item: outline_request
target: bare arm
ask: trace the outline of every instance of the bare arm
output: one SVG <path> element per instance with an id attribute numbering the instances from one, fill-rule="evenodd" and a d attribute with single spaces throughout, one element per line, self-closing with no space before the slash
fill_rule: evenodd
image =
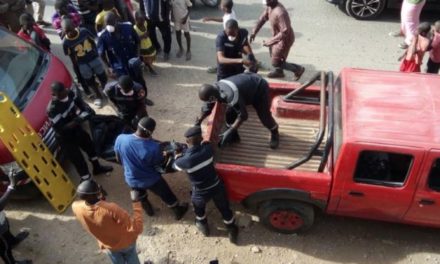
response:
<path id="1" fill-rule="evenodd" d="M 252 43 L 254 40 L 259 31 L 264 24 L 268 21 L 269 17 L 268 12 L 268 8 L 266 8 L 258 20 L 256 25 L 253 30 L 250 36 L 250 42 Z"/>
<path id="2" fill-rule="evenodd" d="M 223 23 L 223 18 L 221 17 L 205 17 L 201 20 L 204 22 L 211 22 L 209 21 L 214 22 Z"/>
<path id="3" fill-rule="evenodd" d="M 217 58 L 219 63 L 222 64 L 241 64 L 243 63 L 243 59 L 239 58 L 227 58 L 225 57 L 223 52 L 222 51 L 218 51 L 217 54 Z"/>

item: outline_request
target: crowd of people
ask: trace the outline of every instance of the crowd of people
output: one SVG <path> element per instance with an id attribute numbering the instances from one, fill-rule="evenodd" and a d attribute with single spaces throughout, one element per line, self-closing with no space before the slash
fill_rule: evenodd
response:
<path id="1" fill-rule="evenodd" d="M 212 21 L 222 23 L 224 29 L 219 32 L 215 40 L 217 65 L 207 70 L 218 75 L 214 84 L 203 84 L 197 96 L 203 103 L 202 111 L 194 125 L 184 133 L 188 148 L 176 148 L 170 153 L 164 151 L 164 144 L 153 138 L 157 123 L 148 114 L 147 107 L 154 104 L 149 98 L 144 68 L 153 76 L 157 75 L 154 65 L 157 55 L 162 54 L 162 60 L 169 60 L 171 55 L 171 22 L 173 22 L 178 48 L 175 56 L 191 60 L 190 11 L 192 4 L 190 0 L 139 0 L 139 9 L 135 11 L 129 0 L 56 0 L 51 23 L 44 21 L 45 0 L 0 0 L 0 22 L 23 38 L 50 52 L 51 44 L 44 32 L 44 27 L 52 26 L 60 37 L 65 55 L 70 58 L 75 74 L 83 92 L 69 90 L 60 82 L 51 83 L 52 98 L 47 113 L 55 131 L 58 142 L 81 178 L 77 191 L 79 200 L 72 204 L 73 212 L 83 227 L 97 239 L 101 249 L 105 250 L 113 263 L 140 263 L 136 248 L 136 241 L 143 228 L 143 210 L 149 216 L 155 216 L 154 208 L 148 198 L 148 192 L 155 194 L 169 207 L 176 220 L 181 220 L 189 209 L 188 203 L 180 202 L 162 175 L 164 160 L 173 157 L 173 169 L 187 173 L 191 183 L 191 200 L 195 215 L 195 225 L 203 235 L 210 236 L 210 231 L 205 210 L 207 204 L 211 199 L 221 214 L 231 242 L 237 243 L 239 231 L 227 198 L 225 187 L 214 168 L 214 149 L 209 142 L 203 141 L 201 123 L 211 112 L 215 103 L 226 104 L 226 130 L 220 135 L 219 148 L 241 141 L 237 130 L 248 117 L 246 107 L 252 105 L 264 127 L 270 131 L 269 148 L 276 149 L 279 145 L 278 125 L 270 111 L 268 82 L 257 73 L 259 64 L 254 54 L 251 45 L 260 30 L 268 21 L 273 35 L 262 43 L 268 48 L 273 69 L 267 76 L 273 78 L 284 78 L 284 70 L 292 72 L 294 81 L 298 81 L 306 70 L 303 66 L 286 61 L 296 38 L 288 12 L 278 0 L 265 0 L 265 8 L 251 33 L 240 27 L 238 17 L 234 10 L 232 0 L 221 0 L 220 7 L 224 14 L 220 17 L 204 17 L 203 22 Z M 101 164 L 94 140 L 83 127 L 83 123 L 95 115 L 95 111 L 83 100 L 83 94 L 85 98 L 92 99 L 95 106 L 100 109 L 108 100 L 114 106 L 123 127 L 114 144 L 115 159 L 123 166 L 125 182 L 130 190 L 133 212 L 132 216 L 116 204 L 106 201 L 106 190 L 94 181 L 93 175 L 111 172 L 113 167 Z M 405 36 L 405 42 L 400 47 L 407 49 L 402 57 L 402 71 L 420 71 L 424 53 L 429 52 L 428 73 L 438 73 L 440 66 L 440 20 L 433 25 L 412 20 L 402 14 L 402 30 L 392 36 Z M 6 228 L 2 236 L 10 238 L 0 241 L 0 253 L 5 263 L 31 263 L 14 261 L 10 248 L 26 237 L 28 233 L 21 233 L 14 237 Z M 425 1 L 409 1 L 413 6 L 402 7 L 402 12 L 419 13 Z M 11 186 L 0 202 L 0 209 L 14 187 L 14 181 L 11 175 Z M 91 173 L 82 152 L 86 153 L 93 168 Z M 157 39 L 156 28 L 162 36 L 163 48 Z M 182 30 L 186 43 L 186 48 L 182 42 Z M 34 19 L 34 7 L 38 10 Z"/>
<path id="2" fill-rule="evenodd" d="M 217 54 L 217 83 L 202 85 L 198 95 L 204 105 L 195 125 L 185 132 L 187 148 L 177 148 L 170 153 L 163 150 L 164 144 L 152 138 L 157 123 L 147 113 L 147 107 L 155 104 L 147 98 L 148 92 L 143 71 L 144 67 L 153 76 L 157 75 L 153 65 L 157 54 L 162 54 L 164 61 L 170 59 L 171 45 L 171 22 L 173 22 L 178 48 L 176 56 L 191 60 L 190 11 L 192 4 L 190 0 L 140 0 L 138 10 L 134 10 L 129 1 L 115 0 L 92 0 L 82 1 L 56 0 L 50 23 L 43 21 L 45 0 L 27 1 L 21 9 L 20 3 L 5 3 L 9 16 L 1 16 L 0 22 L 23 38 L 50 52 L 51 44 L 44 31 L 45 27 L 52 26 L 60 38 L 64 54 L 69 57 L 82 92 L 67 89 L 60 81 L 51 84 L 52 99 L 47 108 L 47 115 L 53 126 L 59 145 L 80 176 L 80 183 L 77 189 L 78 200 L 72 204 L 73 212 L 83 227 L 97 239 L 101 249 L 105 250 L 113 263 L 140 263 L 136 249 L 136 241 L 143 228 L 142 208 L 148 216 L 155 216 L 154 208 L 148 198 L 148 192 L 155 194 L 169 207 L 176 220 L 182 219 L 189 208 L 188 203 L 180 202 L 162 175 L 164 161 L 173 156 L 173 170 L 187 173 L 191 183 L 191 200 L 195 215 L 195 225 L 203 235 L 210 236 L 210 230 L 205 210 L 207 203 L 212 199 L 221 214 L 231 242 L 237 243 L 238 231 L 222 180 L 217 175 L 214 166 L 214 149 L 209 142 L 203 142 L 201 123 L 211 112 L 216 102 L 227 105 L 226 122 L 227 129 L 220 135 L 220 147 L 240 141 L 238 129 L 248 116 L 245 106 L 253 105 L 262 123 L 272 133 L 268 147 L 275 149 L 279 144 L 278 125 L 270 113 L 267 81 L 257 74 L 258 64 L 250 44 L 265 22 L 270 20 L 273 36 L 263 44 L 269 48 L 274 68 L 269 77 L 284 77 L 283 69 L 294 72 L 294 80 L 298 80 L 304 71 L 304 67 L 286 61 L 290 49 L 294 42 L 294 35 L 287 10 L 276 0 L 267 0 L 267 8 L 250 36 L 247 30 L 239 27 L 232 0 L 222 0 L 220 6 L 225 15 L 219 18 L 204 18 L 203 21 L 215 21 L 223 23 L 223 30 L 218 34 L 215 42 Z M 97 114 L 84 100 L 92 99 L 95 106 L 100 109 L 108 100 L 114 106 L 123 127 L 114 143 L 115 160 L 123 166 L 125 178 L 133 204 L 133 217 L 115 203 L 106 201 L 107 191 L 93 179 L 95 175 L 111 172 L 114 167 L 101 164 L 95 140 L 84 127 L 86 120 L 91 120 Z M 18 263 L 9 251 L 4 250 L 3 259 L 11 259 L 9 263 Z M 26 233 L 15 238 L 9 245 L 16 244 L 25 237 Z M 159 44 L 156 34 L 156 28 L 161 32 L 163 47 Z M 91 172 L 82 151 L 86 153 L 92 166 Z M 28 5 L 38 7 L 36 18 Z M 182 30 L 186 43 L 186 48 L 182 42 Z"/>

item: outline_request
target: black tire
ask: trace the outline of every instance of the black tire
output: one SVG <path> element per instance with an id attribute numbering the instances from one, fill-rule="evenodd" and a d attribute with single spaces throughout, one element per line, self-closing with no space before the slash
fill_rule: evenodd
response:
<path id="1" fill-rule="evenodd" d="M 344 1 L 342 1 L 338 4 L 337 5 L 338 9 L 344 13 L 347 14 L 346 6 L 346 2 Z"/>
<path id="2" fill-rule="evenodd" d="M 345 5 L 347 13 L 354 18 L 358 20 L 371 20 L 376 18 L 382 13 L 384 9 L 386 4 L 386 0 L 347 0 Z"/>
<path id="3" fill-rule="evenodd" d="M 290 200 L 272 200 L 262 203 L 260 207 L 259 206 L 258 214 L 262 223 L 270 230 L 281 233 L 287 234 L 302 233 L 310 229 L 314 222 L 314 208 L 310 205 L 301 202 Z"/>
<path id="4" fill-rule="evenodd" d="M 205 5 L 209 7 L 218 7 L 219 3 L 220 5 L 220 0 L 201 0 L 201 2 Z"/>

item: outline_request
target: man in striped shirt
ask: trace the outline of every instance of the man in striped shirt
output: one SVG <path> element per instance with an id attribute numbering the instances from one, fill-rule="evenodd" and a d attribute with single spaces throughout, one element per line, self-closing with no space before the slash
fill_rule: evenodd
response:
<path id="1" fill-rule="evenodd" d="M 48 104 L 47 112 L 49 119 L 52 123 L 55 131 L 57 140 L 60 145 L 63 152 L 72 163 L 83 181 L 91 179 L 88 167 L 80 150 L 86 152 L 93 166 L 93 174 L 95 175 L 109 172 L 114 169 L 110 166 L 105 166 L 101 165 L 98 159 L 93 142 L 89 135 L 81 126 L 85 116 L 90 115 L 90 107 L 79 97 L 77 93 L 71 90 L 67 90 L 61 82 L 55 82 L 51 85 L 53 100 Z"/>
<path id="2" fill-rule="evenodd" d="M 184 135 L 187 139 L 189 147 L 184 153 L 176 153 L 176 160 L 174 164 L 175 170 L 184 171 L 188 174 L 192 187 L 192 201 L 196 218 L 195 222 L 197 227 L 205 236 L 209 236 L 209 228 L 205 211 L 206 203 L 212 200 L 222 215 L 224 223 L 229 233 L 229 238 L 232 243 L 237 244 L 238 228 L 234 222 L 234 216 L 229 206 L 229 202 L 227 198 L 226 191 L 223 183 L 219 178 L 216 173 L 213 161 L 213 150 L 209 142 L 202 142 L 202 132 L 200 126 L 194 126 L 186 131 Z"/>

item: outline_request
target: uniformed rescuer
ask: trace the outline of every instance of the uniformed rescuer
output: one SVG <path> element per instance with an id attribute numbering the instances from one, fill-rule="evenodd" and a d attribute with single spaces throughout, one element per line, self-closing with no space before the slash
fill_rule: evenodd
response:
<path id="1" fill-rule="evenodd" d="M 119 117 L 123 119 L 127 127 L 131 128 L 134 132 L 135 129 L 136 131 L 137 123 L 142 117 L 149 115 L 147 113 L 145 100 L 146 94 L 141 84 L 135 82 L 127 75 L 123 75 L 116 81 L 108 83 L 104 90 L 104 92 L 117 109 Z"/>
<path id="2" fill-rule="evenodd" d="M 62 149 L 65 154 L 73 164 L 81 178 L 81 181 L 87 180 L 91 178 L 87 164 L 80 150 L 86 152 L 93 166 L 93 175 L 110 172 L 114 169 L 110 166 L 105 166 L 101 165 L 98 159 L 93 142 L 89 135 L 81 126 L 84 116 L 90 115 L 90 109 L 81 98 L 74 91 L 66 89 L 62 83 L 58 82 L 54 82 L 51 86 L 52 94 L 53 98 L 48 106 L 47 112 L 49 119 L 52 123 L 56 134 L 56 137 Z"/>
<path id="3" fill-rule="evenodd" d="M 234 215 L 230 208 L 223 182 L 218 177 L 214 167 L 213 154 L 213 150 L 209 142 L 203 142 L 201 126 L 194 126 L 187 130 L 184 135 L 189 147 L 184 153 L 176 153 L 176 160 L 173 166 L 180 171 L 184 171 L 188 174 L 192 187 L 192 195 L 191 199 L 196 217 L 196 226 L 205 236 L 209 236 L 209 228 L 205 210 L 207 201 L 208 203 L 211 199 L 222 215 L 224 222 L 229 233 L 229 240 L 236 245 L 238 233 L 238 229 L 234 222 Z"/>
<path id="4" fill-rule="evenodd" d="M 220 135 L 220 139 L 219 146 L 221 147 L 228 143 L 236 142 L 240 140 L 237 130 L 242 123 L 248 119 L 248 113 L 246 109 L 246 105 L 252 105 L 256 111 L 261 123 L 270 130 L 271 134 L 270 144 L 270 148 L 275 149 L 279 146 L 279 138 L 278 125 L 272 116 L 270 111 L 268 90 L 270 89 L 267 81 L 257 74 L 249 72 L 235 75 L 217 82 L 212 85 L 208 84 L 203 84 L 199 91 L 199 98 L 205 102 L 200 118 L 198 118 L 196 124 L 200 124 L 211 112 L 216 102 L 227 104 L 226 117 L 226 122 L 227 130 Z"/>

